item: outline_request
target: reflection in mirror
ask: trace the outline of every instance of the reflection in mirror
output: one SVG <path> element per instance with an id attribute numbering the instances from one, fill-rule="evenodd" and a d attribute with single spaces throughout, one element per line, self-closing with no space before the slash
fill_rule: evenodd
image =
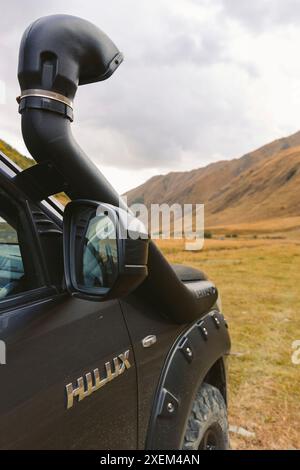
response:
<path id="1" fill-rule="evenodd" d="M 118 273 L 118 253 L 115 224 L 107 214 L 103 213 L 96 215 L 96 211 L 87 211 L 87 217 L 81 217 L 77 224 L 77 243 L 80 243 L 79 258 L 79 262 L 77 266 L 79 283 L 81 287 L 90 288 L 111 288 L 116 280 Z"/>
<path id="2" fill-rule="evenodd" d="M 123 216 L 126 212 L 109 204 L 87 200 L 74 200 L 67 205 L 64 214 L 64 259 L 66 287 L 71 294 L 79 298 L 98 301 L 123 298 L 135 290 L 146 278 L 148 273 L 147 266 L 149 239 L 144 237 L 144 231 L 140 230 L 138 225 L 133 231 L 131 223 L 129 231 L 127 217 Z M 139 232 L 140 237 L 131 238 L 131 234 L 135 235 Z"/>

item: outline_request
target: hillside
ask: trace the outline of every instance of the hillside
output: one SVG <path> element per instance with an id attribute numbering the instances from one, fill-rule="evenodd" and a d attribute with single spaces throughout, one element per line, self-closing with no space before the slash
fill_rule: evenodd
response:
<path id="1" fill-rule="evenodd" d="M 300 178 L 300 131 L 290 136 L 277 140 L 239 158 L 227 161 L 220 161 L 198 169 L 186 172 L 173 172 L 166 175 L 155 176 L 142 185 L 132 190 L 127 193 L 129 205 L 135 202 L 142 202 L 148 205 L 152 203 L 204 203 L 206 226 L 213 226 L 252 223 L 282 218 L 288 218 L 300 216 L 300 200 L 299 196 Z"/>
<path id="2" fill-rule="evenodd" d="M 160 175 L 153 177 L 143 184 L 127 193 L 129 205 L 135 202 L 148 204 L 155 203 L 205 203 L 205 219 L 206 227 L 219 227 L 230 226 L 235 230 L 240 226 L 242 231 L 249 224 L 253 224 L 253 231 L 261 231 L 268 225 L 273 228 L 277 225 L 283 230 L 299 227 L 300 207 L 299 189 L 300 185 L 300 131 L 290 136 L 279 139 L 237 159 L 216 162 L 205 167 L 185 172 L 172 172 L 166 175 Z M 4 153 L 23 169 L 33 165 L 34 161 L 20 153 L 0 138 L 0 150 Z M 68 199 L 63 195 L 59 195 L 59 200 L 65 204 Z"/>
<path id="3" fill-rule="evenodd" d="M 0 140 L 0 151 L 2 152 L 20 167 L 20 168 L 25 169 L 33 165 L 34 165 L 35 161 L 21 154 L 15 149 L 1 139 Z"/>

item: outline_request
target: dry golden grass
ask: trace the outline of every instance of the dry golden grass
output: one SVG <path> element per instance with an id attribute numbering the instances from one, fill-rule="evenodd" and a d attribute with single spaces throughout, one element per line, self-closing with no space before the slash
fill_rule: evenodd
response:
<path id="1" fill-rule="evenodd" d="M 286 232 L 289 232 L 300 229 L 300 216 L 295 216 L 293 217 L 284 217 L 265 219 L 260 221 L 249 223 L 244 223 L 224 225 L 214 226 L 208 226 L 207 230 L 212 232 L 215 234 L 229 234 L 236 233 L 247 235 L 259 234 L 260 233 L 264 235 L 268 233 L 269 234 L 274 234 L 274 232 L 286 234 Z"/>
<path id="2" fill-rule="evenodd" d="M 239 239 L 207 240 L 202 252 L 186 252 L 181 241 L 159 241 L 158 244 L 171 262 L 188 264 L 204 270 L 216 283 L 221 293 L 224 314 L 228 320 L 232 341 L 232 353 L 241 353 L 231 355 L 229 362 L 229 414 L 230 424 L 244 427 L 255 434 L 255 438 L 245 438 L 235 434 L 230 435 L 232 447 L 236 449 L 281 449 L 300 448 L 300 366 L 292 365 L 291 358 L 293 341 L 300 338 L 300 239 Z"/>

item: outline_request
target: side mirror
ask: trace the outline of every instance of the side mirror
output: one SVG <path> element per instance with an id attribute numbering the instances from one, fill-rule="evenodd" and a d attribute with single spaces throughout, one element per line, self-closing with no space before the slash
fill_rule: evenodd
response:
<path id="1" fill-rule="evenodd" d="M 138 220 L 125 211 L 112 205 L 86 200 L 78 200 L 69 203 L 66 207 L 64 214 L 63 236 L 64 240 L 64 261 L 66 285 L 68 290 L 72 295 L 85 299 L 98 301 L 122 297 L 127 295 L 134 290 L 143 282 L 147 275 L 148 243 L 148 236 L 143 226 Z"/>

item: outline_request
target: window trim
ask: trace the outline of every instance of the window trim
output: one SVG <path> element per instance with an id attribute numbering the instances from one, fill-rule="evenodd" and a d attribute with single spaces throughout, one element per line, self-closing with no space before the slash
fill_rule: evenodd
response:
<path id="1" fill-rule="evenodd" d="M 1 300 L 0 301 L 0 314 L 4 313 L 4 311 L 10 310 L 16 308 L 20 308 L 24 307 L 28 304 L 35 302 L 35 301 L 44 300 L 49 297 L 53 298 L 53 297 L 58 295 L 57 289 L 53 286 L 41 286 L 43 287 L 34 288 L 30 290 L 19 293 L 14 296 L 10 296 Z"/>
<path id="2" fill-rule="evenodd" d="M 21 305 L 23 303 L 27 303 L 33 300 L 37 300 L 46 290 L 48 293 L 50 288 L 52 292 L 57 292 L 57 289 L 51 285 L 48 273 L 46 268 L 38 234 L 34 223 L 28 201 L 26 195 L 20 194 L 14 183 L 8 178 L 0 173 L 0 188 L 16 207 L 20 217 L 20 222 L 26 224 L 24 228 L 26 238 L 28 239 L 29 243 L 33 243 L 34 247 L 32 259 L 33 269 L 37 270 L 37 274 L 40 280 L 40 285 L 26 291 L 18 293 L 14 296 L 9 296 L 0 300 L 0 311 L 11 306 Z M 28 267 L 23 260 L 25 272 Z"/>

